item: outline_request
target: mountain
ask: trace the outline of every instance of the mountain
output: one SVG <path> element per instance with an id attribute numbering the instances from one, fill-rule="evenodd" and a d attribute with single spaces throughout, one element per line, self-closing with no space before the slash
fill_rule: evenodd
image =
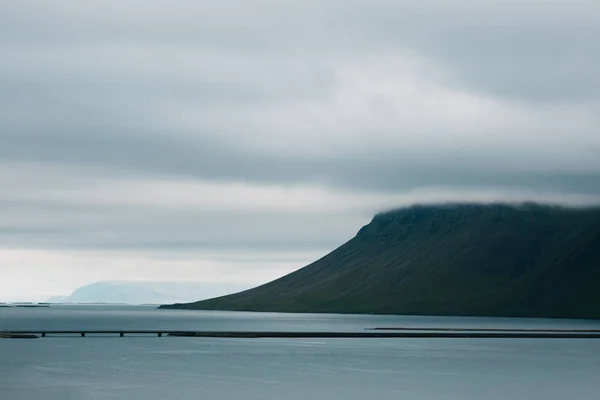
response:
<path id="1" fill-rule="evenodd" d="M 141 281 L 102 281 L 89 284 L 76 289 L 70 296 L 55 296 L 51 299 L 60 299 L 52 302 L 75 303 L 114 303 L 137 304 L 159 304 L 169 302 L 175 302 L 188 301 L 228 294 L 248 288 L 248 286 L 237 284 L 226 284 L 195 282 L 163 282 Z"/>
<path id="2" fill-rule="evenodd" d="M 441 205 L 415 206 L 379 214 L 352 239 L 321 259 L 297 271 L 259 287 L 236 294 L 193 303 L 162 306 L 166 308 L 297 312 L 365 313 L 476 316 L 600 318 L 600 208 L 574 209 L 532 204 L 504 205 L 453 204 Z"/>
<path id="3" fill-rule="evenodd" d="M 48 303 L 61 303 L 66 302 L 69 296 L 55 295 L 56 296 L 52 296 L 45 301 Z"/>

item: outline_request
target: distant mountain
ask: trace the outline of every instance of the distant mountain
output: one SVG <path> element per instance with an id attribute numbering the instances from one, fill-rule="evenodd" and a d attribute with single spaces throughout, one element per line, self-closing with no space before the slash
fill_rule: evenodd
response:
<path id="1" fill-rule="evenodd" d="M 69 296 L 65 296 L 57 295 L 56 296 L 52 296 L 48 299 L 45 301 L 48 303 L 61 303 L 66 301 Z"/>
<path id="2" fill-rule="evenodd" d="M 224 295 L 248 288 L 246 285 L 234 284 L 205 283 L 191 282 L 162 282 L 140 281 L 102 281 L 83 286 L 77 289 L 69 296 L 54 296 L 47 302 L 61 303 L 114 303 L 137 304 L 160 304 L 170 302 L 182 302 Z"/>
<path id="3" fill-rule="evenodd" d="M 416 206 L 379 214 L 351 240 L 316 262 L 293 273 L 259 287 L 236 294 L 193 303 L 163 306 L 169 308 L 302 312 L 418 314 L 427 315 L 548 317 L 600 318 L 600 208 L 574 209 L 528 204 L 516 206 L 497 204 L 489 205 L 460 204 L 456 205 Z"/>

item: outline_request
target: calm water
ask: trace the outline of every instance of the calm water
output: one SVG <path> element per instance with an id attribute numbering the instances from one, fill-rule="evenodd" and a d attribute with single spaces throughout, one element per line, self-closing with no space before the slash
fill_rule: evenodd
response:
<path id="1" fill-rule="evenodd" d="M 52 337 L 35 340 L 0 340 L 0 400 L 157 399 L 291 399 L 462 399 L 571 399 L 600 397 L 600 340 L 540 339 L 534 340 L 514 339 L 235 339 L 155 337 Z M 342 331 L 361 330 L 378 326 L 500 328 L 600 328 L 600 322 L 588 321 L 334 315 L 307 315 L 173 311 L 134 307 L 56 308 L 47 309 L 0 309 L 0 330 L 37 329 L 120 329 L 243 330 L 319 330 Z"/>

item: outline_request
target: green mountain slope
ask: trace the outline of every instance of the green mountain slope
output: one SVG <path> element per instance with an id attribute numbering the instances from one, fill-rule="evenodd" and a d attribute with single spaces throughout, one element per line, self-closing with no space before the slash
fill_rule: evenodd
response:
<path id="1" fill-rule="evenodd" d="M 163 306 L 169 308 L 297 312 L 372 313 L 439 315 L 456 315 L 600 318 L 600 209 L 570 209 L 529 204 L 517 206 L 495 205 L 464 205 L 418 206 L 379 214 L 352 239 L 321 259 L 293 273 L 259 287 L 236 294 L 194 303 Z"/>

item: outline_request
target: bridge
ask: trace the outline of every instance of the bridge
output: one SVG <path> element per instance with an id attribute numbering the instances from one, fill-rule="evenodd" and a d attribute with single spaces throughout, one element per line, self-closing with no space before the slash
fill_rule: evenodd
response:
<path id="1" fill-rule="evenodd" d="M 356 332 L 309 332 L 297 331 L 293 332 L 285 331 L 233 331 L 145 330 L 24 330 L 0 332 L 0 338 L 44 338 L 51 335 L 57 336 L 74 335 L 84 337 L 91 335 L 113 335 L 121 337 L 128 335 L 141 335 L 187 337 L 220 338 L 483 338 L 547 339 L 600 339 L 600 330 L 557 330 L 521 329 L 517 330 L 497 329 L 488 329 L 476 330 L 441 328 L 375 328 L 375 329 Z"/>

